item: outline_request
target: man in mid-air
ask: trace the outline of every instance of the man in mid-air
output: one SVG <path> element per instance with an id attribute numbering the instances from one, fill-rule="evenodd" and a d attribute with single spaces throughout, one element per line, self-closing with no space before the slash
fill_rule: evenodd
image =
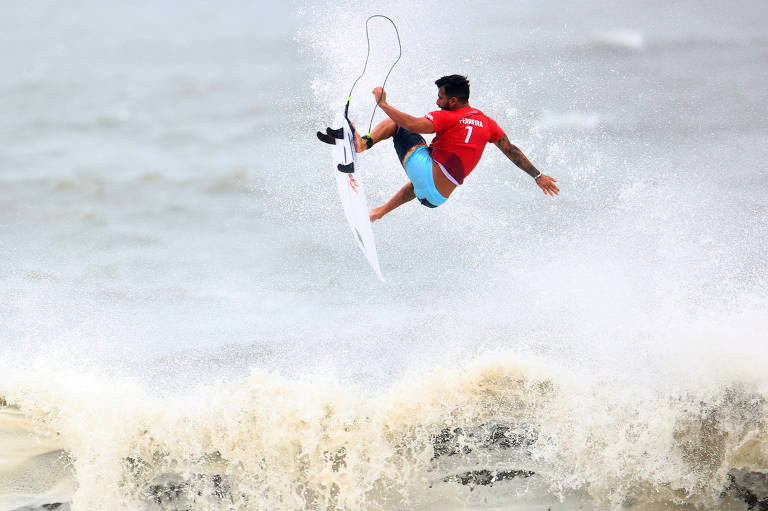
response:
<path id="1" fill-rule="evenodd" d="M 532 177 L 545 194 L 554 196 L 560 193 L 554 178 L 544 175 L 534 167 L 518 147 L 512 144 L 494 120 L 469 105 L 469 82 L 466 77 L 459 75 L 443 76 L 435 82 L 438 88 L 437 106 L 441 109 L 417 118 L 400 111 L 387 103 L 385 91 L 379 86 L 372 92 L 378 105 L 389 117 L 376 126 L 370 135 L 361 137 L 355 132 L 356 152 L 363 152 L 382 140 L 393 138 L 395 149 L 410 181 L 405 185 L 385 204 L 370 210 L 369 215 L 372 222 L 414 198 L 418 198 L 423 205 L 434 208 L 443 204 L 457 186 L 461 185 L 479 162 L 486 144 L 491 141 L 517 166 Z M 428 147 L 421 134 L 437 133 Z"/>

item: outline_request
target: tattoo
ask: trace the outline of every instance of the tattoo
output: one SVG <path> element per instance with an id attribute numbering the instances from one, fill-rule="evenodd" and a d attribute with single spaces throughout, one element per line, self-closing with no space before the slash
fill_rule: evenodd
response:
<path id="1" fill-rule="evenodd" d="M 513 163 L 532 177 L 534 177 L 540 174 L 539 170 L 535 168 L 519 148 L 510 142 L 505 133 L 495 144 Z"/>

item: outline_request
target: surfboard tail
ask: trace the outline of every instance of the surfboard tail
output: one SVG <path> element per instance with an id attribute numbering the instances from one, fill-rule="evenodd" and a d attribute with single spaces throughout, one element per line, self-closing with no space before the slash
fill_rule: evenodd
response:
<path id="1" fill-rule="evenodd" d="M 333 124 L 324 134 L 318 132 L 318 138 L 324 141 L 329 139 L 333 140 L 332 149 L 332 166 L 336 181 L 340 199 L 347 220 L 356 242 L 371 267 L 381 282 L 385 282 L 380 266 L 362 177 L 354 148 L 354 133 L 350 121 L 340 112 L 336 117 Z"/>

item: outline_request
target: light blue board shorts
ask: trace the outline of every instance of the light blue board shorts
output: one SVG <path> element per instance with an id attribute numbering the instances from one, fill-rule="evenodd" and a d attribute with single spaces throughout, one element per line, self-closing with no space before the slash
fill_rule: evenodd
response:
<path id="1" fill-rule="evenodd" d="M 399 127 L 393 138 L 394 145 L 408 177 L 413 184 L 415 195 L 424 206 L 435 208 L 445 203 L 448 199 L 440 194 L 436 188 L 433 177 L 433 162 L 425 141 L 420 135 Z"/>

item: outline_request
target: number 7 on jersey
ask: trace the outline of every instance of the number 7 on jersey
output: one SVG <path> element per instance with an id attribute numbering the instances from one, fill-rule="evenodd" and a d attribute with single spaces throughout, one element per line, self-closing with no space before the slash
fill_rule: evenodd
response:
<path id="1" fill-rule="evenodd" d="M 473 127 L 474 126 L 469 125 L 464 128 L 468 130 L 464 143 L 469 143 L 471 135 L 472 135 Z"/>

